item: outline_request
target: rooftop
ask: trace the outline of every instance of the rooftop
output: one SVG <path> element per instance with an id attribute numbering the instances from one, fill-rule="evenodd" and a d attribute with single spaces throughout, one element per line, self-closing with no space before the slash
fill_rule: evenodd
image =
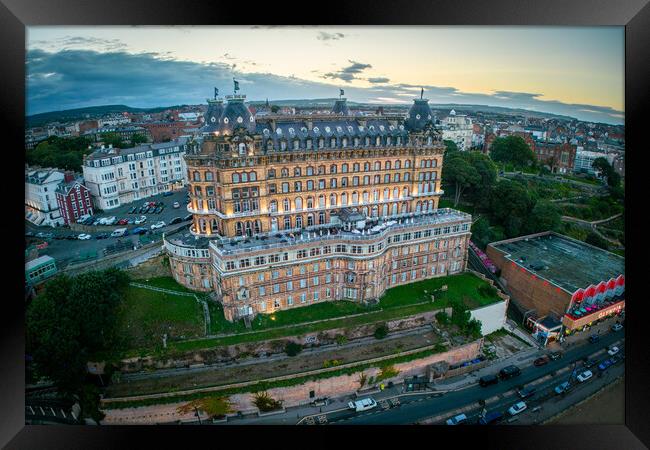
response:
<path id="1" fill-rule="evenodd" d="M 43 264 L 48 263 L 54 261 L 54 258 L 51 257 L 46 255 L 44 255 L 37 258 L 35 259 L 30 261 L 25 264 L 25 269 L 26 271 L 31 270 Z"/>
<path id="2" fill-rule="evenodd" d="M 507 259 L 516 263 L 532 273 L 558 286 L 572 294 L 578 289 L 584 289 L 591 285 L 596 285 L 602 281 L 607 281 L 612 278 L 616 278 L 625 272 L 625 262 L 624 258 L 606 251 L 556 233 L 549 233 L 532 237 L 527 237 L 490 244 L 495 248 L 505 253 Z"/>

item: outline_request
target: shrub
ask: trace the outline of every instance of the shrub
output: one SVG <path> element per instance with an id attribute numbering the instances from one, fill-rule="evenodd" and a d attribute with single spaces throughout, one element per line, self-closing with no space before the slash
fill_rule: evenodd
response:
<path id="1" fill-rule="evenodd" d="M 376 329 L 374 333 L 375 338 L 378 339 L 382 339 L 386 337 L 388 333 L 388 328 L 386 324 L 383 324 L 376 328 Z"/>
<path id="2" fill-rule="evenodd" d="M 291 357 L 298 355 L 302 350 L 302 346 L 301 345 L 294 342 L 290 342 L 286 344 L 285 349 L 286 354 Z"/>
<path id="3" fill-rule="evenodd" d="M 340 334 L 342 335 L 337 335 L 335 339 L 337 344 L 339 345 L 343 345 L 348 342 L 348 338 L 344 335 Z"/>
<path id="4" fill-rule="evenodd" d="M 282 408 L 282 402 L 272 398 L 268 393 L 269 392 L 263 391 L 265 392 L 258 392 L 254 394 L 254 398 L 253 403 L 260 411 L 264 412 L 276 410 Z"/>
<path id="5" fill-rule="evenodd" d="M 446 325 L 449 323 L 450 319 L 448 314 L 444 311 L 439 311 L 441 312 L 436 313 L 435 317 L 438 323 L 442 325 Z"/>
<path id="6" fill-rule="evenodd" d="M 484 297 L 496 297 L 497 295 L 497 290 L 495 287 L 488 284 L 482 284 L 478 289 L 479 294 Z"/>
<path id="7" fill-rule="evenodd" d="M 376 382 L 378 382 L 382 380 L 394 377 L 400 373 L 401 372 L 392 365 L 388 365 L 381 368 L 381 372 L 379 373 L 377 377 Z"/>

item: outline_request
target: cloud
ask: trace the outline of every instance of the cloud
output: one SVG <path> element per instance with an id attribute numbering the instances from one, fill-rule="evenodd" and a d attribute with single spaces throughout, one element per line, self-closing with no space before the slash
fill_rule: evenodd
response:
<path id="1" fill-rule="evenodd" d="M 98 105 L 123 104 L 134 107 L 153 107 L 180 104 L 199 104 L 212 95 L 213 86 L 220 88 L 221 92 L 230 92 L 233 76 L 239 81 L 250 100 L 271 100 L 333 98 L 337 96 L 339 86 L 333 81 L 318 82 L 266 73 L 251 73 L 239 66 L 231 65 L 230 61 L 207 63 L 173 60 L 165 54 L 151 53 L 134 54 L 123 51 L 106 52 L 74 49 L 47 51 L 40 49 L 29 49 L 26 57 L 27 109 L 28 114 Z M 543 99 L 540 94 L 498 91 L 491 94 L 464 92 L 452 87 L 400 83 L 388 84 L 389 80 L 378 82 L 382 77 L 368 77 L 371 85 L 367 87 L 346 86 L 346 94 L 350 101 L 411 104 L 412 100 L 420 97 L 420 89 L 424 87 L 424 96 L 433 104 L 464 104 L 498 106 L 531 110 L 571 116 L 583 120 L 613 123 L 623 123 L 624 113 L 608 107 L 567 103 Z M 327 80 L 352 80 L 372 65 L 349 60 L 349 65 L 338 71 L 322 75 Z"/>
<path id="2" fill-rule="evenodd" d="M 389 78 L 383 77 L 370 77 L 372 78 L 367 78 L 367 81 L 374 84 L 384 84 L 389 82 L 390 80 Z"/>
<path id="3" fill-rule="evenodd" d="M 335 33 L 331 33 L 320 31 L 316 38 L 317 39 L 322 41 L 339 40 L 345 37 L 345 35 L 344 34 L 339 32 Z"/>
<path id="4" fill-rule="evenodd" d="M 337 72 L 330 72 L 323 75 L 322 78 L 339 79 L 348 82 L 348 83 L 355 79 L 356 79 L 355 75 L 361 73 L 367 69 L 372 68 L 372 65 L 368 64 L 361 63 L 350 60 L 348 60 L 352 65 L 343 68 Z"/>

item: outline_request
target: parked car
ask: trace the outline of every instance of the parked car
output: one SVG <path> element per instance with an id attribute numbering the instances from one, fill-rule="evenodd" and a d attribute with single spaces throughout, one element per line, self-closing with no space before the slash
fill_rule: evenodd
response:
<path id="1" fill-rule="evenodd" d="M 525 399 L 533 396 L 536 392 L 536 388 L 533 386 L 529 386 L 519 390 L 517 392 L 520 397 L 520 398 Z"/>
<path id="2" fill-rule="evenodd" d="M 129 218 L 127 222 L 127 224 L 131 225 L 134 224 L 135 220 L 134 218 Z"/>
<path id="3" fill-rule="evenodd" d="M 521 370 L 517 366 L 513 365 L 511 365 L 502 369 L 499 373 L 499 377 L 502 379 L 508 379 L 517 376 L 521 374 Z"/>
<path id="4" fill-rule="evenodd" d="M 114 225 L 117 220 L 118 219 L 114 216 L 107 218 L 105 224 L 108 225 Z"/>
<path id="5" fill-rule="evenodd" d="M 589 342 L 591 343 L 595 343 L 599 341 L 600 340 L 600 336 L 598 335 L 591 335 L 589 338 Z"/>
<path id="6" fill-rule="evenodd" d="M 488 413 L 478 421 L 479 426 L 480 425 L 488 425 L 496 423 L 502 420 L 504 416 L 501 412 L 495 411 L 493 411 Z"/>
<path id="7" fill-rule="evenodd" d="M 593 377 L 593 373 L 589 370 L 587 370 L 581 373 L 577 376 L 577 380 L 581 383 L 582 383 L 592 378 Z"/>
<path id="8" fill-rule="evenodd" d="M 611 356 L 613 356 L 617 354 L 620 351 L 618 347 L 616 346 L 611 346 L 608 351 L 607 353 Z"/>
<path id="9" fill-rule="evenodd" d="M 550 360 L 548 356 L 543 356 L 539 358 L 538 358 L 533 362 L 534 366 L 539 367 L 547 364 Z"/>
<path id="10" fill-rule="evenodd" d="M 111 233 L 111 237 L 121 237 L 126 235 L 128 231 L 127 228 L 118 228 Z"/>
<path id="11" fill-rule="evenodd" d="M 151 225 L 151 227 L 150 227 L 152 230 L 161 228 L 165 226 L 166 225 L 164 221 L 160 221 L 156 223 Z"/>
<path id="12" fill-rule="evenodd" d="M 160 214 L 162 211 L 162 207 L 159 206 L 155 208 L 154 213 L 156 214 Z"/>
<path id="13" fill-rule="evenodd" d="M 553 352 L 548 355 L 551 360 L 556 360 L 561 358 L 562 357 L 562 353 L 560 352 Z"/>
<path id="14" fill-rule="evenodd" d="M 139 214 L 143 214 L 148 208 L 149 207 L 142 205 L 144 206 L 141 206 L 138 210 L 138 212 Z"/>
<path id="15" fill-rule="evenodd" d="M 178 202 L 174 202 L 173 204 L 173 208 L 177 209 L 180 208 L 180 203 Z"/>
<path id="16" fill-rule="evenodd" d="M 181 223 L 183 221 L 182 218 L 178 217 L 174 217 L 170 222 L 170 225 Z"/>
<path id="17" fill-rule="evenodd" d="M 167 191 L 163 193 L 163 196 L 169 196 L 173 195 L 173 192 L 171 191 Z"/>
<path id="18" fill-rule="evenodd" d="M 588 360 L 584 361 L 583 366 L 584 367 L 588 369 L 596 365 L 597 363 L 597 361 L 590 359 L 586 359 Z"/>
<path id="19" fill-rule="evenodd" d="M 129 209 L 128 214 L 134 214 L 138 208 L 137 206 L 133 206 L 133 207 Z"/>
<path id="20" fill-rule="evenodd" d="M 85 234 L 83 233 L 81 234 L 80 234 L 76 237 L 80 240 L 87 240 L 91 239 L 91 236 L 89 234 Z"/>
<path id="21" fill-rule="evenodd" d="M 559 395 L 560 394 L 567 392 L 570 388 L 570 383 L 567 381 L 564 382 L 554 388 L 555 393 Z"/>
<path id="22" fill-rule="evenodd" d="M 464 423 L 467 422 L 467 416 L 464 414 L 459 414 L 447 420 L 446 423 L 448 425 L 459 425 Z"/>
<path id="23" fill-rule="evenodd" d="M 357 412 L 368 410 L 376 407 L 377 405 L 376 401 L 371 398 L 365 398 L 352 402 L 348 402 L 348 408 Z"/>
<path id="24" fill-rule="evenodd" d="M 148 230 L 145 228 L 141 227 L 137 227 L 132 230 L 132 234 L 145 234 Z"/>
<path id="25" fill-rule="evenodd" d="M 624 358 L 622 354 L 618 354 L 609 359 L 612 361 L 612 364 L 616 364 L 624 360 Z"/>
<path id="26" fill-rule="evenodd" d="M 479 380 L 479 385 L 483 387 L 486 387 L 493 384 L 497 384 L 499 380 L 497 376 L 493 375 L 488 375 L 481 377 Z"/>
<path id="27" fill-rule="evenodd" d="M 78 238 L 78 236 L 74 234 L 70 234 L 65 236 L 65 239 L 70 240 L 77 240 Z"/>
<path id="28" fill-rule="evenodd" d="M 604 371 L 608 369 L 613 363 L 610 359 L 606 359 L 599 364 L 598 367 L 599 370 Z"/>
<path id="29" fill-rule="evenodd" d="M 98 225 L 103 224 L 102 219 L 95 219 L 92 223 L 93 226 L 97 226 Z"/>
<path id="30" fill-rule="evenodd" d="M 508 413 L 512 416 L 514 416 L 522 412 L 527 409 L 527 404 L 522 401 L 517 403 L 508 409 Z"/>
<path id="31" fill-rule="evenodd" d="M 121 219 L 117 221 L 117 225 L 124 225 L 128 224 L 128 219 L 124 218 L 125 219 Z"/>
<path id="32" fill-rule="evenodd" d="M 137 225 L 141 224 L 146 222 L 147 219 L 146 216 L 141 216 L 133 221 Z"/>
<path id="33" fill-rule="evenodd" d="M 108 238 L 110 236 L 106 233 L 100 233 L 95 236 L 96 239 L 99 240 Z"/>
<path id="34" fill-rule="evenodd" d="M 620 331 L 623 327 L 622 325 L 617 323 L 617 324 L 612 325 L 611 330 L 614 332 Z"/>

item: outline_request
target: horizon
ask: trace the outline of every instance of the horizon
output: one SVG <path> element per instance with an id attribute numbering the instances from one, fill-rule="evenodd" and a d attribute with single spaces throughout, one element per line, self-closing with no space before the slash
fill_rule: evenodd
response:
<path id="1" fill-rule="evenodd" d="M 624 125 L 623 27 L 291 27 L 229 26 L 220 27 L 29 27 L 27 31 L 27 115 L 114 104 L 122 104 L 137 108 L 155 108 L 161 105 L 202 104 L 216 85 L 222 93 L 230 93 L 233 77 L 239 81 L 242 93 L 263 102 L 271 94 L 280 100 L 334 98 L 341 88 L 350 102 L 389 105 L 408 105 L 422 87 L 431 103 L 499 107 L 572 117 L 582 121 Z"/>

